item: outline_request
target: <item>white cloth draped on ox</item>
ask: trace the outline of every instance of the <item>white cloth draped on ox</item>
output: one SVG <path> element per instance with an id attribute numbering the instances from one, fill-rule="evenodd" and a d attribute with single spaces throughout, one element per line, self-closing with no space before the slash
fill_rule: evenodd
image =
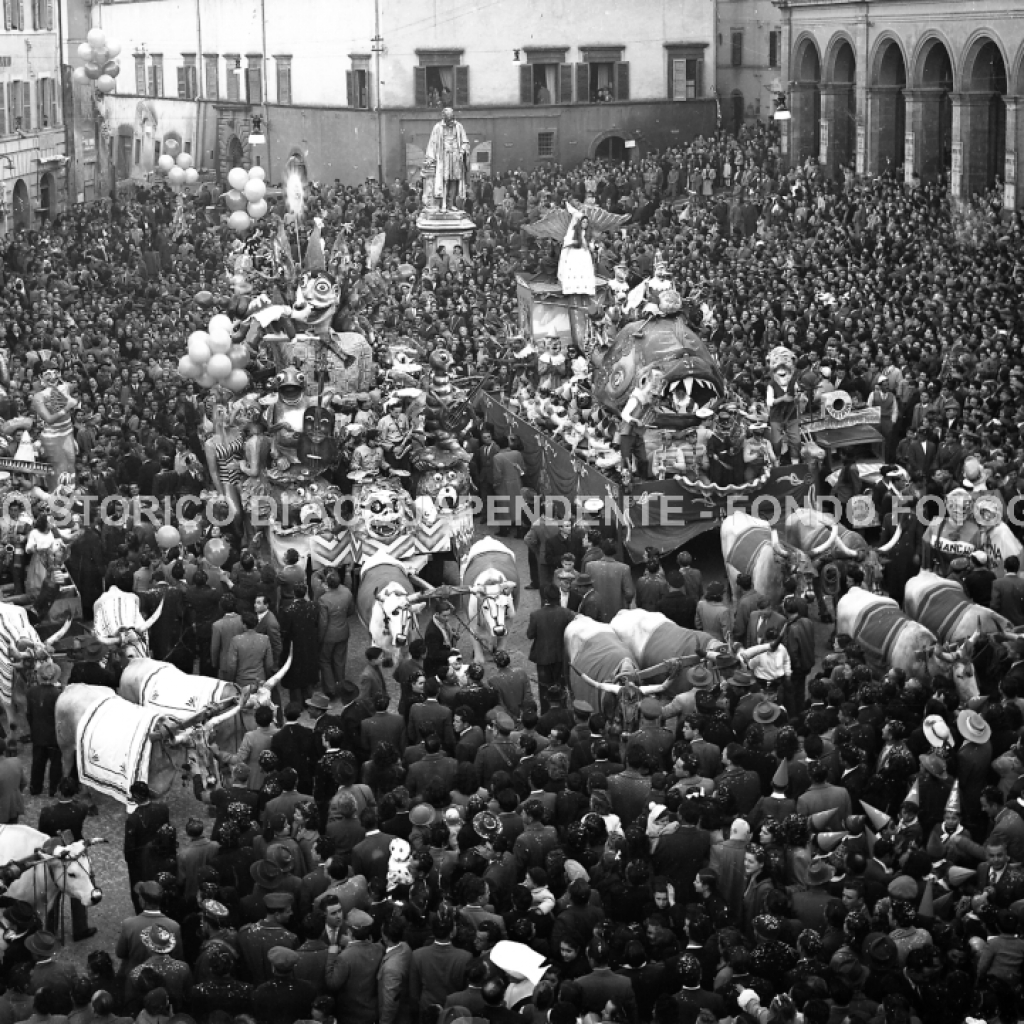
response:
<path id="1" fill-rule="evenodd" d="M 154 722 L 162 713 L 158 709 L 141 707 L 125 700 L 112 693 L 86 710 L 78 722 L 76 737 L 76 760 L 80 779 L 83 784 L 125 804 L 131 803 L 130 788 L 135 781 L 148 781 L 152 745 L 150 735 Z"/>

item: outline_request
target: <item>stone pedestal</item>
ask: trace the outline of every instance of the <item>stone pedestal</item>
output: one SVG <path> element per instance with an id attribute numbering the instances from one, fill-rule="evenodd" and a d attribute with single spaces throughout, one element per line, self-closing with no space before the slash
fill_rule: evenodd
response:
<path id="1" fill-rule="evenodd" d="M 447 254 L 451 254 L 455 245 L 461 245 L 464 254 L 468 256 L 471 250 L 472 237 L 477 225 L 461 210 L 442 211 L 434 209 L 424 208 L 417 217 L 417 226 L 422 236 L 428 259 L 435 253 L 438 247 L 443 245 Z"/>

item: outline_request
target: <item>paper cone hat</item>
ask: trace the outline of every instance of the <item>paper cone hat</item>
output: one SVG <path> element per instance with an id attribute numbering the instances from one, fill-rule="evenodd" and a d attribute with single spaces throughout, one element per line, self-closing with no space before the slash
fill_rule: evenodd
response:
<path id="1" fill-rule="evenodd" d="M 808 824 L 813 831 L 820 831 L 826 829 L 830 823 L 834 820 L 835 814 L 834 808 L 814 813 L 808 816 Z"/>
<path id="2" fill-rule="evenodd" d="M 912 802 L 920 807 L 920 798 L 919 783 L 916 777 L 905 798 L 904 802 Z"/>
<path id="3" fill-rule="evenodd" d="M 960 866 L 952 866 L 948 868 L 947 877 L 947 881 L 951 887 L 956 888 L 965 884 L 976 877 L 976 870 Z"/>
<path id="4" fill-rule="evenodd" d="M 772 784 L 775 790 L 785 791 L 789 784 L 788 762 L 782 761 L 779 765 L 772 779 Z"/>
<path id="5" fill-rule="evenodd" d="M 959 785 L 959 781 L 955 781 L 945 804 L 945 811 L 950 811 L 961 814 L 961 806 Z"/>
<path id="6" fill-rule="evenodd" d="M 829 832 L 819 832 L 815 837 L 819 848 L 826 853 L 832 853 L 849 834 L 845 831 L 831 831 Z"/>
<path id="7" fill-rule="evenodd" d="M 880 831 L 887 827 L 892 821 L 891 817 L 886 813 L 862 801 L 861 806 L 865 814 L 873 829 Z"/>
<path id="8" fill-rule="evenodd" d="M 929 880 L 926 884 L 918 910 L 919 915 L 923 917 L 933 918 L 935 916 L 933 883 Z"/>
<path id="9" fill-rule="evenodd" d="M 35 463 L 36 457 L 31 436 L 26 430 L 22 435 L 20 442 L 14 457 L 17 461 Z"/>

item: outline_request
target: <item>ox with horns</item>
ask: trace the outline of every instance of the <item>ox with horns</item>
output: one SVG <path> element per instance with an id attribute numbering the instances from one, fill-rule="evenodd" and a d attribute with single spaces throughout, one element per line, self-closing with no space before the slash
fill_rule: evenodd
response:
<path id="1" fill-rule="evenodd" d="M 429 584 L 412 574 L 402 562 L 380 551 L 369 559 L 362 566 L 356 606 L 359 618 L 370 635 L 371 643 L 383 650 L 387 664 L 396 659 L 408 644 L 414 630 L 419 631 L 417 617 L 426 598 L 425 594 L 417 593 L 417 586 L 424 591 L 431 591 Z"/>
<path id="2" fill-rule="evenodd" d="M 1013 626 L 1006 617 L 970 600 L 959 582 L 938 575 L 929 571 L 922 571 L 906 583 L 904 607 L 909 617 L 925 626 L 943 643 L 969 640 L 975 633 L 1010 633 Z"/>
<path id="3" fill-rule="evenodd" d="M 518 571 L 514 554 L 509 548 L 494 538 L 485 537 L 472 545 L 462 566 L 463 587 L 468 590 L 467 607 L 467 620 L 470 627 L 474 651 L 474 660 L 482 664 L 484 660 L 483 639 L 492 642 L 494 651 L 501 649 L 509 633 L 520 594 Z"/>
<path id="4" fill-rule="evenodd" d="M 872 594 L 859 587 L 852 587 L 840 600 L 837 607 L 838 631 L 854 637 L 864 651 L 868 665 L 879 672 L 893 667 L 901 669 L 909 676 L 922 675 L 952 678 L 960 701 L 963 705 L 980 694 L 972 662 L 969 642 L 942 645 L 930 630 L 907 617 L 896 602 L 888 598 Z"/>
<path id="5" fill-rule="evenodd" d="M 796 577 L 799 589 L 808 601 L 813 594 L 814 581 L 817 574 L 813 560 L 830 547 L 833 539 L 827 538 L 820 547 L 806 552 L 782 540 L 778 532 L 762 520 L 741 512 L 734 512 L 723 520 L 721 528 L 721 546 L 730 584 L 735 591 L 737 577 L 742 574 L 750 574 L 755 591 L 769 599 L 774 606 L 780 604 L 783 596 L 783 581 L 789 577 Z"/>
<path id="6" fill-rule="evenodd" d="M 2 602 L 0 606 L 0 703 L 5 719 L 4 726 L 12 733 L 22 730 L 27 731 L 24 708 L 26 676 L 36 664 L 52 659 L 54 645 L 71 629 L 72 621 L 68 620 L 44 644 L 32 624 L 25 608 L 18 605 Z"/>
<path id="7" fill-rule="evenodd" d="M 162 599 L 152 617 L 145 619 L 142 615 L 138 596 L 114 587 L 107 591 L 95 602 L 93 611 L 94 621 L 93 634 L 105 645 L 115 649 L 128 660 L 136 658 L 148 658 L 150 654 L 149 639 L 149 629 L 159 620 L 163 607 Z"/>

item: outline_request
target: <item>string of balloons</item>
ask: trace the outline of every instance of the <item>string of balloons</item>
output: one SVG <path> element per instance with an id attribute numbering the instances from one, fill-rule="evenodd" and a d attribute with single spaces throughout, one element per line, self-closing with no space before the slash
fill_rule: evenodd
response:
<path id="1" fill-rule="evenodd" d="M 73 81 L 82 84 L 92 80 L 97 90 L 106 96 L 115 90 L 115 80 L 120 72 L 120 65 L 117 59 L 121 51 L 121 45 L 117 40 L 108 37 L 102 28 L 91 28 L 87 35 L 87 40 L 79 45 L 77 52 L 84 65 L 75 69 L 72 75 Z"/>

